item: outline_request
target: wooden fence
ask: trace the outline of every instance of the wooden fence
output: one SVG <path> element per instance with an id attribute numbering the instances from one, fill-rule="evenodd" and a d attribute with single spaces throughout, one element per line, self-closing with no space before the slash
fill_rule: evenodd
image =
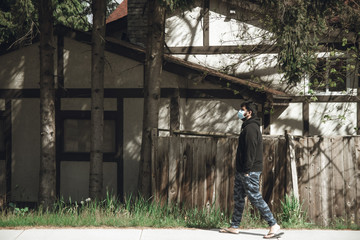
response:
<path id="1" fill-rule="evenodd" d="M 264 198 L 268 203 L 272 211 L 276 212 L 280 210 L 280 201 L 284 201 L 284 195 L 292 192 L 296 181 L 301 203 L 310 220 L 319 224 L 326 225 L 335 217 L 339 217 L 353 221 L 360 225 L 360 136 L 346 137 L 297 137 L 293 138 L 293 155 L 291 155 L 290 141 L 283 136 L 274 137 L 264 136 L 264 168 L 262 176 L 262 186 L 261 190 Z M 231 137 L 223 138 L 213 137 L 156 137 L 153 142 L 152 183 L 152 191 L 157 200 L 163 203 L 181 203 L 188 207 L 205 206 L 212 204 L 226 211 L 232 211 L 233 203 L 233 186 L 235 166 L 235 157 L 237 145 L 237 137 Z M 292 156 L 296 164 L 295 175 L 290 163 Z M 295 181 L 291 181 L 293 176 L 298 176 Z"/>

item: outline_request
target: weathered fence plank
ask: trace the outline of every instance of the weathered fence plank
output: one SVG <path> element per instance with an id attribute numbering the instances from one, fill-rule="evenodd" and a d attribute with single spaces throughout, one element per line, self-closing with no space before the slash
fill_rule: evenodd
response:
<path id="1" fill-rule="evenodd" d="M 319 147 L 320 156 L 319 169 L 319 173 L 318 180 L 319 178 L 320 200 L 320 218 L 321 224 L 325 226 L 329 224 L 330 214 L 329 206 L 330 207 L 329 201 L 331 201 L 330 193 L 331 189 L 331 180 L 329 177 L 329 172 L 330 170 L 328 166 L 331 165 L 330 158 L 331 160 L 331 144 L 328 138 L 321 138 L 320 144 Z"/>
<path id="2" fill-rule="evenodd" d="M 193 149 L 191 146 L 191 139 L 182 138 L 181 141 L 183 145 L 183 149 L 184 169 L 184 179 L 183 188 L 181 196 L 183 196 L 182 201 L 181 201 L 185 206 L 186 207 L 193 207 L 192 196 L 192 175 L 193 159 L 193 155 L 192 153 Z"/>
<path id="3" fill-rule="evenodd" d="M 179 184 L 180 166 L 180 155 L 179 157 L 180 149 L 180 138 L 178 137 L 171 137 L 169 143 L 169 150 L 168 152 L 169 156 L 167 160 L 168 160 L 168 168 L 169 172 L 168 173 L 169 177 L 168 196 L 168 203 L 176 203 L 179 194 L 179 190 L 180 182 Z"/>
<path id="4" fill-rule="evenodd" d="M 262 189 L 262 193 L 264 200 L 268 203 L 271 210 L 273 211 L 273 199 L 274 181 L 275 177 L 274 176 L 274 166 L 275 158 L 274 154 L 276 150 L 275 147 L 276 140 L 273 138 L 264 138 L 263 145 L 264 143 L 263 160 L 263 165 L 262 180 L 263 184 Z"/>
<path id="5" fill-rule="evenodd" d="M 316 146 L 318 139 L 317 137 L 311 137 L 313 138 L 308 138 L 308 146 L 310 151 L 309 154 L 309 206 L 312 206 L 308 209 L 308 213 L 310 217 L 310 219 L 315 219 L 316 222 L 318 222 L 318 211 L 315 210 L 318 208 L 317 203 L 317 198 L 316 196 L 317 192 L 316 187 L 317 189 L 316 183 L 317 185 L 316 176 L 316 160 L 318 157 L 318 149 Z"/>
<path id="6" fill-rule="evenodd" d="M 300 137 L 298 138 L 297 138 L 295 142 L 295 146 L 296 158 L 298 162 L 297 167 L 298 179 L 299 189 L 300 201 L 303 205 L 303 210 L 307 213 L 310 206 L 309 199 L 309 191 L 310 193 L 309 184 L 309 164 L 308 143 L 307 138 Z"/>
<path id="7" fill-rule="evenodd" d="M 215 170 L 216 156 L 216 141 L 215 139 L 207 138 L 206 141 L 207 151 L 205 151 L 205 156 L 206 176 L 206 189 L 205 202 L 206 206 L 210 206 L 214 203 L 215 195 L 215 174 L 216 168 Z"/>
<path id="8" fill-rule="evenodd" d="M 275 153 L 275 184 L 274 199 L 273 203 L 274 207 L 274 211 L 279 211 L 281 207 L 281 204 L 280 200 L 284 199 L 286 193 L 287 179 L 286 181 L 288 164 L 287 158 L 286 139 L 283 137 L 279 137 L 277 141 L 274 145 L 278 147 Z"/>
<path id="9" fill-rule="evenodd" d="M 198 162 L 197 167 L 197 177 L 198 181 L 197 186 L 198 186 L 197 195 L 197 203 L 196 201 L 197 206 L 204 206 L 205 204 L 205 197 L 206 195 L 205 190 L 206 181 L 205 183 L 206 173 L 206 161 L 205 157 L 206 147 L 206 140 L 204 137 L 203 139 L 199 139 L 199 140 L 197 148 L 197 157 L 196 161 Z"/>
<path id="10" fill-rule="evenodd" d="M 296 161 L 295 156 L 296 158 L 295 150 L 295 146 L 293 138 L 293 136 L 289 135 L 287 131 L 285 131 L 285 135 L 287 143 L 287 155 L 285 155 L 289 158 L 285 161 L 287 162 L 289 166 L 287 169 L 286 174 L 286 178 L 285 182 L 287 182 L 285 189 L 291 189 L 291 191 L 287 190 L 286 194 L 290 194 L 292 193 L 294 195 L 295 199 L 299 200 L 299 196 L 298 177 L 297 172 Z"/>
<path id="11" fill-rule="evenodd" d="M 345 211 L 344 196 L 344 183 L 343 174 L 344 170 L 343 161 L 343 138 L 341 137 L 334 137 L 332 150 L 333 168 L 333 190 L 332 194 L 333 198 L 333 217 L 337 218 L 342 216 Z"/>
<path id="12" fill-rule="evenodd" d="M 352 137 L 344 137 L 344 152 L 343 150 L 344 158 L 344 175 L 345 207 L 346 215 L 347 219 L 353 222 L 355 221 L 356 203 L 356 191 L 353 190 L 356 188 L 355 182 L 356 184 L 355 171 L 355 164 L 356 166 L 354 159 L 355 158 L 354 153 L 354 141 Z"/>
<path id="13" fill-rule="evenodd" d="M 356 202 L 355 219 L 355 223 L 358 225 L 360 225 L 360 137 L 356 137 L 354 138 L 355 144 L 355 158 L 356 160 L 355 165 L 355 169 L 356 177 L 355 175 L 356 181 Z"/>
<path id="14" fill-rule="evenodd" d="M 169 144 L 169 138 L 158 138 L 159 143 L 158 147 L 157 156 L 157 161 L 155 165 L 156 169 L 155 176 L 157 189 L 158 189 L 156 197 L 163 204 L 167 203 L 168 197 L 168 193 L 169 171 L 169 158 L 168 154 Z"/>
<path id="15" fill-rule="evenodd" d="M 236 167 L 236 154 L 238 143 L 238 139 L 236 138 L 231 138 L 233 139 L 229 139 L 230 144 L 229 153 L 231 154 L 229 160 L 229 167 L 228 171 L 229 179 L 229 185 L 228 204 L 228 211 L 232 211 L 232 210 L 234 206 L 233 191 L 234 193 L 234 182 Z"/>
<path id="16" fill-rule="evenodd" d="M 227 191 L 225 182 L 227 177 L 225 174 L 226 165 L 224 164 L 225 154 L 226 139 L 223 138 L 218 140 L 217 144 L 216 165 L 216 206 L 218 206 L 223 210 L 225 211 L 227 207 L 226 200 L 225 202 Z"/>

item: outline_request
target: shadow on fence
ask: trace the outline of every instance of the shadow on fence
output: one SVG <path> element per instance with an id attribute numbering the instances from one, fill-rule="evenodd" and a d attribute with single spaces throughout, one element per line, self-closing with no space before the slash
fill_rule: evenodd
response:
<path id="1" fill-rule="evenodd" d="M 298 186 L 300 200 L 311 221 L 326 226 L 332 219 L 340 217 L 352 221 L 360 225 L 360 136 L 344 137 L 294 137 L 293 141 L 297 175 L 292 175 L 289 157 L 289 143 L 284 136 L 264 136 L 263 140 L 264 146 L 264 169 L 262 175 L 262 193 L 265 200 L 273 212 L 278 212 L 285 195 L 293 192 L 293 186 Z M 152 184 L 152 192 L 156 199 L 164 204 L 180 204 L 186 207 L 202 207 L 214 204 L 226 212 L 232 211 L 233 205 L 233 195 L 235 164 L 235 157 L 237 145 L 237 137 L 157 137 L 153 139 Z M 297 185 L 292 184 L 292 176 L 297 176 Z"/>

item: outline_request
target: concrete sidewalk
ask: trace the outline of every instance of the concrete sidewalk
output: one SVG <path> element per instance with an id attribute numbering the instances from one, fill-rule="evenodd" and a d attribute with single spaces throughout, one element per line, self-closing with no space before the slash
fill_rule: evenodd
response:
<path id="1" fill-rule="evenodd" d="M 37 228 L 30 229 L 0 229 L 0 240 L 74 240 L 141 240 L 224 240 L 237 240 L 241 239 L 252 240 L 252 239 L 261 240 L 268 230 L 266 229 L 256 229 L 242 230 L 240 234 L 235 235 L 226 233 L 219 233 L 218 229 L 209 230 L 191 229 L 149 229 L 127 228 L 122 229 L 104 228 L 67 228 L 55 229 L 43 228 L 45 229 Z M 360 231 L 330 230 L 287 230 L 285 229 L 281 239 L 302 240 L 310 240 L 314 239 L 319 240 L 360 240 Z"/>

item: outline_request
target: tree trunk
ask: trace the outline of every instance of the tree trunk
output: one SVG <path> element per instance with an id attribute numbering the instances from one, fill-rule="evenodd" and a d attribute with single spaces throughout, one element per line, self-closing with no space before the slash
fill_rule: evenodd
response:
<path id="1" fill-rule="evenodd" d="M 93 12 L 92 48 L 92 55 L 91 78 L 92 85 L 91 96 L 92 99 L 91 104 L 91 143 L 90 166 L 89 196 L 93 199 L 100 199 L 101 197 L 103 186 L 103 143 L 104 117 L 104 59 L 105 37 L 105 22 L 106 0 L 94 0 L 92 4 Z"/>
<path id="2" fill-rule="evenodd" d="M 40 139 L 41 143 L 40 150 L 40 167 L 39 190 L 39 204 L 45 209 L 51 208 L 56 198 L 56 165 L 55 130 L 55 93 L 54 70 L 54 54 L 55 50 L 53 32 L 53 5 L 51 0 L 40 0 L 39 5 L 39 17 L 40 39 L 40 122 Z"/>
<path id="3" fill-rule="evenodd" d="M 151 133 L 153 129 L 158 130 L 158 119 L 160 95 L 160 87 L 162 67 L 163 57 L 164 38 L 165 20 L 165 8 L 159 4 L 159 0 L 152 0 L 147 3 L 149 7 L 148 10 L 148 30 L 145 67 L 144 86 L 144 101 L 143 124 L 142 142 L 141 153 L 141 158 L 139 170 L 139 191 L 145 198 L 149 198 L 151 194 Z"/>

